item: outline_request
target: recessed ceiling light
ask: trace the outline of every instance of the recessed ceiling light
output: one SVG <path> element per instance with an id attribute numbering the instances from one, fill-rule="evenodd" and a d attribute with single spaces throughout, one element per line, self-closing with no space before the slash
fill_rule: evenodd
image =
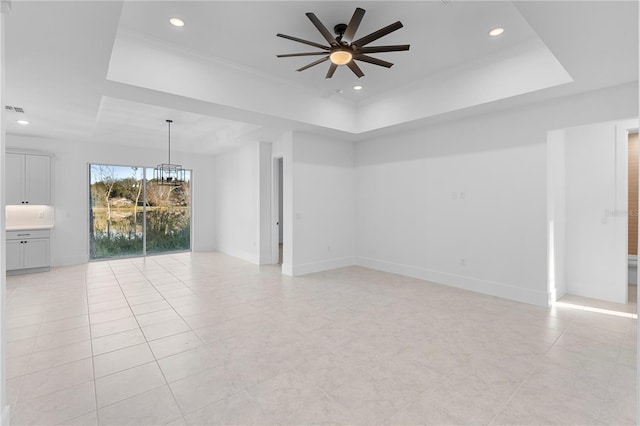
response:
<path id="1" fill-rule="evenodd" d="M 178 18 L 172 18 L 168 21 L 174 26 L 179 27 L 183 27 L 185 24 L 183 20 Z"/>
<path id="2" fill-rule="evenodd" d="M 505 31 L 504 28 L 500 27 L 499 27 L 492 29 L 489 33 L 489 35 L 493 37 L 501 35 Z"/>
<path id="3" fill-rule="evenodd" d="M 362 90 L 363 88 L 363 86 L 359 85 L 355 85 L 354 87 L 353 85 L 353 90 L 358 91 Z"/>
<path id="4" fill-rule="evenodd" d="M 28 125 L 29 123 L 29 121 L 21 119 L 22 120 L 17 120 L 17 123 L 21 125 Z"/>
<path id="5" fill-rule="evenodd" d="M 342 89 L 338 89 L 337 88 L 336 93 L 341 94 L 343 94 L 343 90 Z"/>

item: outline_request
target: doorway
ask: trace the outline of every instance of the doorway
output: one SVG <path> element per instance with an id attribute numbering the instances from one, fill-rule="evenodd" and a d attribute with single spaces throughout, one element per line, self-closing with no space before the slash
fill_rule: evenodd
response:
<path id="1" fill-rule="evenodd" d="M 628 266 L 628 296 L 629 302 L 633 302 L 637 301 L 637 272 L 638 250 L 638 201 L 639 179 L 638 167 L 639 163 L 638 136 L 638 132 L 629 132 L 628 137 L 628 157 L 627 161 L 628 165 L 627 169 L 628 191 L 628 254 L 627 258 Z"/>
<path id="2" fill-rule="evenodd" d="M 624 305 L 632 301 L 635 295 L 628 286 L 629 257 L 628 210 L 634 210 L 628 206 L 628 180 L 629 134 L 637 133 L 638 123 L 637 119 L 597 123 L 550 131 L 547 140 L 548 167 L 547 171 L 548 243 L 548 295 L 551 302 L 560 300 L 567 295 Z"/>
<path id="3" fill-rule="evenodd" d="M 273 172 L 272 177 L 272 218 L 275 219 L 272 229 L 272 264 L 282 265 L 283 261 L 283 244 L 284 240 L 283 235 L 284 226 L 283 225 L 284 217 L 283 200 L 284 196 L 283 192 L 283 157 L 273 157 L 272 162 L 272 168 Z"/>

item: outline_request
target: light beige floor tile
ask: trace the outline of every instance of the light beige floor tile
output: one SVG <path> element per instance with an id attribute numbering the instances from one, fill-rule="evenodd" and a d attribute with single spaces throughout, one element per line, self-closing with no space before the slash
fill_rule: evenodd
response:
<path id="1" fill-rule="evenodd" d="M 40 352 L 34 352 L 31 356 L 31 358 L 27 372 L 30 373 L 54 367 L 78 360 L 92 357 L 91 344 L 89 340 L 68 345 Z"/>
<path id="2" fill-rule="evenodd" d="M 158 366 L 154 361 L 137 367 L 97 379 L 95 381 L 98 405 L 101 408 L 115 403 L 163 385 L 166 383 Z"/>
<path id="3" fill-rule="evenodd" d="M 17 356 L 30 354 L 33 350 L 36 338 L 26 339 L 17 341 L 9 342 L 7 345 L 7 352 L 6 354 L 7 358 L 15 357 Z"/>
<path id="4" fill-rule="evenodd" d="M 43 316 L 42 312 L 37 314 L 25 315 L 15 316 L 9 317 L 7 320 L 6 326 L 8 329 L 12 328 L 25 327 L 29 326 L 38 325 L 42 322 Z"/>
<path id="5" fill-rule="evenodd" d="M 188 331 L 189 332 L 182 333 L 167 337 L 151 341 L 149 344 L 156 358 L 159 359 L 172 355 L 194 349 L 202 345 L 202 342 L 194 332 Z"/>
<path id="6" fill-rule="evenodd" d="M 198 409 L 225 398 L 235 393 L 239 392 L 242 388 L 239 384 L 233 372 L 222 365 L 198 373 L 177 381 L 170 383 L 171 389 L 183 413 L 189 413 Z"/>
<path id="7" fill-rule="evenodd" d="M 141 327 L 144 327 L 160 323 L 171 321 L 181 320 L 181 317 L 172 309 L 167 309 L 154 312 L 136 315 L 136 319 L 137 319 Z"/>
<path id="8" fill-rule="evenodd" d="M 132 307 L 138 305 L 151 303 L 164 300 L 162 296 L 156 292 L 152 292 L 154 293 L 145 294 L 134 296 L 128 296 L 127 298 L 128 302 Z"/>
<path id="9" fill-rule="evenodd" d="M 105 336 L 118 333 L 125 331 L 133 330 L 139 328 L 137 321 L 132 316 L 127 318 L 119 319 L 113 321 L 109 321 L 93 325 L 91 325 L 91 334 L 94 339 Z"/>
<path id="10" fill-rule="evenodd" d="M 91 313 L 89 317 L 91 325 L 93 325 L 109 321 L 132 317 L 133 315 L 132 310 L 127 306 L 120 308 Z"/>
<path id="11" fill-rule="evenodd" d="M 166 337 L 185 332 L 190 330 L 190 328 L 182 319 L 173 320 L 159 323 L 147 326 L 142 328 L 143 333 L 148 341 L 154 340 Z"/>
<path id="12" fill-rule="evenodd" d="M 198 348 L 160 359 L 158 363 L 169 383 L 179 380 L 217 365 L 211 349 L 205 346 L 200 346 Z"/>
<path id="13" fill-rule="evenodd" d="M 72 362 L 56 367 L 25 375 L 22 386 L 20 397 L 30 399 L 75 386 L 93 380 L 93 365 L 91 357 L 81 360 Z"/>
<path id="14" fill-rule="evenodd" d="M 98 378 L 111 374 L 147 363 L 154 360 L 154 357 L 146 342 L 137 345 L 102 354 L 94 357 L 94 365 L 95 377 Z"/>
<path id="15" fill-rule="evenodd" d="M 324 405 L 323 409 L 316 407 L 312 411 L 322 411 L 329 415 L 334 409 L 329 406 L 333 405 L 327 397 L 314 383 L 298 373 L 292 371 L 283 373 L 253 387 L 248 389 L 249 394 L 255 399 L 262 410 L 263 417 L 273 424 L 287 422 L 289 418 L 294 423 L 299 422 L 309 408 L 317 404 Z M 332 415 L 347 411 L 343 408 L 335 406 L 335 411 Z M 328 421 L 323 418 L 323 422 Z"/>
<path id="16" fill-rule="evenodd" d="M 154 312 L 171 308 L 171 306 L 164 300 L 158 300 L 134 305 L 130 306 L 135 315 L 139 315 Z"/>
<path id="17" fill-rule="evenodd" d="M 266 419 L 262 409 L 255 399 L 249 394 L 243 390 L 235 394 L 212 404 L 208 405 L 185 416 L 186 424 L 193 425 L 249 425 L 266 424 Z"/>
<path id="18" fill-rule="evenodd" d="M 15 420 L 53 424 L 97 424 L 98 414 L 89 403 L 84 412 L 54 397 L 91 382 L 90 357 L 74 360 L 90 337 L 99 375 L 125 369 L 96 379 L 102 423 L 241 424 L 631 424 L 635 423 L 636 389 L 637 321 L 557 307 L 546 309 L 360 267 L 350 267 L 298 277 L 283 277 L 277 267 L 257 267 L 220 253 L 182 253 L 137 259 L 120 259 L 62 268 L 47 273 L 7 278 L 7 318 L 11 325 L 22 325 L 6 330 L 11 356 L 8 360 L 7 402 L 15 401 Z M 44 398 L 60 406 L 45 423 L 39 409 L 25 412 L 31 402 Z M 37 370 L 25 376 L 33 348 Z M 133 366 L 151 359 L 151 354 L 160 361 Z M 88 389 L 81 397 L 96 396 Z M 112 319 L 126 313 L 128 318 Z"/>
<path id="19" fill-rule="evenodd" d="M 22 384 L 24 376 L 18 376 L 13 378 L 7 379 L 6 384 L 6 402 L 11 408 L 13 411 L 15 408 L 15 406 L 18 399 Z"/>
<path id="20" fill-rule="evenodd" d="M 116 350 L 143 343 L 146 341 L 142 332 L 138 327 L 134 329 L 114 334 L 110 334 L 105 336 L 92 339 L 93 355 L 95 356 Z"/>
<path id="21" fill-rule="evenodd" d="M 62 423 L 88 413 L 95 411 L 96 407 L 94 388 L 93 382 L 89 382 L 77 386 L 56 392 L 40 397 L 28 400 L 20 400 L 12 417 L 12 424 L 19 425 L 26 424 L 41 425 L 49 425 Z"/>
<path id="22" fill-rule="evenodd" d="M 99 410 L 100 425 L 162 425 L 182 418 L 182 414 L 175 401 L 169 387 L 165 385 L 103 408 Z"/>
<path id="23" fill-rule="evenodd" d="M 12 342 L 36 337 L 40 328 L 40 325 L 33 325 L 31 326 L 21 327 L 9 329 L 6 330 L 7 342 Z"/>
<path id="24" fill-rule="evenodd" d="M 94 411 L 87 414 L 77 417 L 73 419 L 62 422 L 60 425 L 69 426 L 97 426 L 98 422 L 97 411 Z"/>
<path id="25" fill-rule="evenodd" d="M 185 417 L 181 417 L 177 419 L 166 424 L 165 426 L 187 426 L 188 424 L 184 418 Z"/>
<path id="26" fill-rule="evenodd" d="M 43 335 L 60 332 L 76 328 L 85 327 L 89 325 L 88 315 L 81 315 L 73 317 L 51 322 L 43 323 L 38 331 L 38 335 Z"/>
<path id="27" fill-rule="evenodd" d="M 89 313 L 94 314 L 99 312 L 112 310 L 117 309 L 125 308 L 129 306 L 128 302 L 124 296 L 122 296 L 114 300 L 89 304 Z"/>
<path id="28" fill-rule="evenodd" d="M 88 325 L 83 327 L 75 328 L 74 329 L 38 336 L 34 346 L 34 352 L 42 351 L 56 348 L 70 344 L 84 341 L 90 339 L 90 333 Z"/>
<path id="29" fill-rule="evenodd" d="M 10 358 L 7 358 L 7 364 L 6 369 L 7 379 L 11 379 L 26 374 L 30 359 L 31 359 L 31 353 L 26 355 L 22 355 Z"/>

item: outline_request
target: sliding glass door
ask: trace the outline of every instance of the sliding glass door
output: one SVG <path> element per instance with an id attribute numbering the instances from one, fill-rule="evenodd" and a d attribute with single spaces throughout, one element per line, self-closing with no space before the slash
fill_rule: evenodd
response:
<path id="1" fill-rule="evenodd" d="M 90 176 L 90 206 L 89 211 L 90 255 L 91 259 L 130 256 L 142 256 L 148 253 L 163 253 L 173 251 L 190 250 L 191 194 L 191 171 L 186 171 L 186 181 L 174 186 L 160 186 L 153 179 L 153 168 L 92 164 L 89 168 Z"/>
<path id="2" fill-rule="evenodd" d="M 153 178 L 153 168 L 145 168 L 147 201 L 146 212 L 146 253 L 161 253 L 171 251 L 190 250 L 191 190 L 191 171 L 185 171 L 185 182 L 175 186 L 159 185 Z"/>

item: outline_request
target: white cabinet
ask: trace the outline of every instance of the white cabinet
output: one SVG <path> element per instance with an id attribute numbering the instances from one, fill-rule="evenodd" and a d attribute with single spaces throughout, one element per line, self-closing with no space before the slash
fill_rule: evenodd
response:
<path id="1" fill-rule="evenodd" d="M 35 270 L 48 270 L 50 265 L 50 234 L 49 230 L 33 230 L 29 231 L 7 231 L 6 240 L 6 268 L 7 272 L 25 270 L 27 273 Z"/>
<path id="2" fill-rule="evenodd" d="M 6 155 L 6 204 L 11 205 L 22 205 L 26 204 L 41 205 L 47 205 L 51 203 L 51 164 L 50 157 L 46 155 L 28 154 L 8 152 Z"/>

